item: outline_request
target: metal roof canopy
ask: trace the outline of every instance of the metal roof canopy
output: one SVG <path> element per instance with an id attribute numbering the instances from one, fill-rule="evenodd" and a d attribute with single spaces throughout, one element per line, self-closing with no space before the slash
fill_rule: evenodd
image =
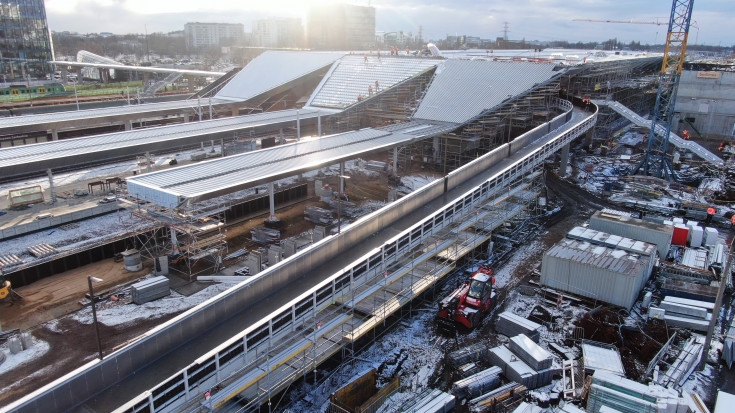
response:
<path id="1" fill-rule="evenodd" d="M 61 168 L 83 163 L 97 163 L 130 156 L 147 151 L 172 150 L 178 146 L 197 143 L 204 140 L 219 139 L 234 131 L 296 122 L 297 115 L 303 121 L 335 113 L 335 111 L 323 109 L 291 109 L 282 111 L 264 113 L 151 128 L 122 132 L 4 148 L 0 149 L 0 176 L 8 177 L 44 171 L 48 168 Z"/>
<path id="2" fill-rule="evenodd" d="M 60 129 L 71 127 L 94 126 L 106 122 L 119 122 L 147 117 L 169 114 L 188 109 L 196 109 L 201 102 L 203 112 L 209 105 L 209 99 L 203 99 L 199 101 L 192 99 L 167 102 L 112 107 L 104 108 L 18 116 L 0 118 L 0 134 L 22 133 L 30 131 Z M 213 105 L 233 104 L 233 101 L 214 98 L 210 101 Z"/>
<path id="3" fill-rule="evenodd" d="M 344 52 L 314 52 L 292 51 L 266 51 L 254 59 L 248 64 L 223 87 L 215 96 L 222 99 L 246 100 L 254 97 L 332 64 L 344 55 Z"/>
<path id="4" fill-rule="evenodd" d="M 213 198 L 264 183 L 270 182 L 369 153 L 386 150 L 423 137 L 418 134 L 405 134 L 367 128 L 361 130 L 299 142 L 267 149 L 213 160 L 169 170 L 151 173 L 129 178 L 127 182 L 129 195 L 169 208 L 175 208 L 190 203 Z"/>
<path id="5" fill-rule="evenodd" d="M 109 69 L 133 71 L 134 72 L 161 73 L 171 74 L 172 73 L 179 73 L 183 75 L 206 77 L 220 77 L 226 74 L 225 72 L 217 72 L 187 69 L 162 68 L 151 66 L 134 66 L 121 64 L 103 63 L 71 62 L 73 61 L 49 61 L 48 63 L 59 66 Z"/>
<path id="6" fill-rule="evenodd" d="M 433 80 L 413 117 L 427 120 L 458 123 L 463 123 L 469 121 L 483 112 L 493 108 L 541 83 L 549 81 L 564 72 L 556 70 L 554 65 L 525 62 L 507 62 L 455 60 L 448 60 L 439 64 Z"/>

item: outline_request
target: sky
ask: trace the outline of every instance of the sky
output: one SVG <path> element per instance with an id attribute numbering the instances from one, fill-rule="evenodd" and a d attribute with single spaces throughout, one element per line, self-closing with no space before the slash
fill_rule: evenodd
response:
<path id="1" fill-rule="evenodd" d="M 505 21 L 508 25 L 508 38 L 514 40 L 538 40 L 601 41 L 614 38 L 624 42 L 639 41 L 644 44 L 664 43 L 667 25 L 595 23 L 572 21 L 576 19 L 657 21 L 668 23 L 672 1 L 668 0 L 369 0 L 355 1 L 340 1 L 365 6 L 369 4 L 376 8 L 376 30 L 388 32 L 401 30 L 416 35 L 421 27 L 424 40 L 440 40 L 449 35 L 469 35 L 492 39 L 502 36 Z M 83 33 L 111 32 L 116 34 L 166 32 L 182 30 L 186 22 L 210 22 L 243 23 L 249 32 L 254 20 L 270 17 L 299 17 L 305 22 L 306 11 L 309 6 L 340 2 L 336 0 L 214 0 L 209 2 L 198 0 L 45 0 L 47 15 L 51 31 L 67 31 Z M 694 3 L 693 18 L 698 28 L 691 28 L 689 43 L 727 46 L 735 44 L 732 27 L 735 16 L 735 2 L 731 0 L 699 0 Z"/>

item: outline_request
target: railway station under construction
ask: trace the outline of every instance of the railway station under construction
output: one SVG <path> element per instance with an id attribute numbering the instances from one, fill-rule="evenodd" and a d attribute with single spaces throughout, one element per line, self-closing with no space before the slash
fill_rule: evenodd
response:
<path id="1" fill-rule="evenodd" d="M 136 217 L 138 221 L 104 240 L 37 258 L 12 260 L 3 268 L 5 277 L 17 287 L 134 248 L 159 271 L 161 259 L 174 275 L 192 281 L 201 276 L 219 274 L 223 264 L 237 255 L 229 249 L 226 234 L 229 223 L 254 212 L 267 213 L 266 226 L 279 230 L 276 206 L 320 189 L 313 177 L 326 167 L 338 168 L 337 213 L 342 216 L 346 163 L 359 158 L 381 159 L 391 177 L 413 170 L 433 171 L 437 179 L 331 231 L 317 227 L 322 235 L 298 250 L 279 243 L 268 245 L 268 265 L 257 261 L 237 285 L 158 326 L 128 344 L 90 362 L 6 406 L 2 411 L 25 412 L 78 410 L 131 412 L 218 411 L 260 411 L 297 382 L 305 379 L 328 359 L 352 359 L 417 307 L 416 300 L 433 299 L 438 283 L 469 260 L 492 255 L 495 239 L 515 239 L 548 212 L 544 187 L 546 164 L 559 158 L 561 175 L 565 174 L 571 142 L 580 139 L 588 145 L 607 137 L 627 121 L 650 110 L 662 57 L 640 56 L 569 66 L 515 59 L 469 60 L 331 53 L 267 51 L 206 95 L 178 104 L 154 104 L 102 110 L 32 116 L 28 121 L 0 120 L 0 132 L 15 133 L 23 123 L 56 137 L 49 142 L 0 149 L 0 174 L 8 180 L 43 176 L 61 173 L 141 156 L 146 172 L 128 177 L 114 188 L 115 208 L 94 202 L 73 217 L 57 212 L 52 218 L 1 226 L 3 240 L 114 211 Z M 206 148 L 213 159 L 151 170 L 151 154 Z M 58 140 L 60 129 L 122 122 L 130 130 Z M 679 149 L 714 163 L 706 149 L 680 140 Z M 147 127 L 139 120 L 165 117 L 176 117 L 176 124 Z M 226 148 L 245 142 L 258 150 L 230 154 Z M 266 185 L 267 197 L 257 191 Z"/>

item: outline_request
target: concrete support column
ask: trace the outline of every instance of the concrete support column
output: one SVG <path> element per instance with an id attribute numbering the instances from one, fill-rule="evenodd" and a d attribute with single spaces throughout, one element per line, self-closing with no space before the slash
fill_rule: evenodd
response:
<path id="1" fill-rule="evenodd" d="M 188 114 L 184 114 L 183 117 L 185 123 L 187 123 L 191 121 L 191 116 Z"/>
<path id="2" fill-rule="evenodd" d="M 55 204 L 57 200 L 54 187 L 53 177 L 52 170 L 49 168 L 47 171 L 49 182 L 50 187 L 49 188 L 51 196 L 51 200 L 52 204 Z"/>
<path id="3" fill-rule="evenodd" d="M 66 67 L 62 67 L 61 70 L 61 77 L 62 83 L 66 85 L 68 82 L 68 70 Z"/>
<path id="4" fill-rule="evenodd" d="M 209 118 L 210 120 L 213 119 L 213 111 L 212 100 L 210 96 L 209 99 Z"/>
<path id="5" fill-rule="evenodd" d="M 142 89 L 145 90 L 148 85 L 148 83 L 150 79 L 150 74 L 146 72 L 143 72 L 143 82 Z"/>
<path id="6" fill-rule="evenodd" d="M 56 129 L 52 129 L 51 132 L 52 137 L 52 141 L 58 141 L 59 137 L 58 136 L 58 130 Z"/>
<path id="7" fill-rule="evenodd" d="M 320 116 L 319 110 L 317 113 L 318 127 L 318 136 L 321 137 L 322 135 L 321 114 Z"/>
<path id="8" fill-rule="evenodd" d="M 437 136 L 433 137 L 432 147 L 433 151 L 432 155 L 434 159 L 438 159 L 440 155 L 440 143 L 439 138 L 440 137 Z"/>
<path id="9" fill-rule="evenodd" d="M 198 118 L 201 123 L 202 120 L 202 114 L 201 99 L 199 96 L 197 99 L 197 104 Z"/>
<path id="10" fill-rule="evenodd" d="M 82 69 L 81 67 L 77 67 L 76 69 L 77 79 L 77 83 L 81 81 L 83 77 L 82 73 Z"/>
<path id="11" fill-rule="evenodd" d="M 273 182 L 269 182 L 268 186 L 269 196 L 269 200 L 270 214 L 268 220 L 271 221 L 276 221 L 277 219 L 275 215 L 275 211 L 274 190 L 274 184 Z"/>
<path id="12" fill-rule="evenodd" d="M 561 152 L 561 159 L 559 169 L 559 174 L 562 178 L 567 176 L 567 167 L 569 163 L 569 159 L 570 143 L 568 143 L 562 147 Z"/>
<path id="13" fill-rule="evenodd" d="M 279 142 L 280 144 L 284 144 L 285 142 L 285 140 L 283 132 L 283 128 L 279 128 Z"/>
<path id="14" fill-rule="evenodd" d="M 398 153 L 399 149 L 397 146 L 393 151 L 393 170 L 394 174 L 397 174 L 398 170 Z"/>
<path id="15" fill-rule="evenodd" d="M 297 141 L 299 141 L 301 132 L 300 129 L 300 117 L 299 110 L 297 110 L 296 113 L 296 118 L 297 136 Z"/>
<path id="16" fill-rule="evenodd" d="M 150 152 L 146 152 L 145 156 L 146 158 L 146 170 L 147 172 L 151 172 L 151 156 Z"/>
<path id="17" fill-rule="evenodd" d="M 344 193 L 344 179 L 342 178 L 344 175 L 344 162 L 340 162 L 340 179 L 339 190 L 340 194 L 339 195 L 341 200 L 341 194 Z"/>
<path id="18" fill-rule="evenodd" d="M 233 108 L 232 111 L 232 116 L 234 117 L 239 115 L 239 108 Z"/>
<path id="19" fill-rule="evenodd" d="M 133 125 L 133 121 L 131 119 L 127 119 L 129 120 L 126 120 L 124 126 L 126 131 L 131 131 L 133 128 L 132 123 Z"/>

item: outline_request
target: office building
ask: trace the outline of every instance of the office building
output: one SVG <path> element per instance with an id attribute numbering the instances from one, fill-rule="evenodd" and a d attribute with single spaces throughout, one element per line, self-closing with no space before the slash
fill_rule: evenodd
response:
<path id="1" fill-rule="evenodd" d="M 186 24 L 184 30 L 187 50 L 191 51 L 203 48 L 215 46 L 230 46 L 242 43 L 244 35 L 244 25 L 239 23 L 235 24 L 227 23 L 207 23 L 191 22 Z"/>
<path id="2" fill-rule="evenodd" d="M 4 82 L 16 82 L 42 79 L 46 79 L 52 72 L 51 66 L 48 62 L 54 60 L 52 43 L 47 21 L 45 7 L 43 0 L 0 0 L 0 65 Z"/>
<path id="3" fill-rule="evenodd" d="M 335 4 L 333 5 L 318 6 L 310 8 L 307 14 L 307 39 L 308 47 L 321 50 L 366 50 L 375 46 L 375 8 L 343 4 Z"/>
<path id="4" fill-rule="evenodd" d="M 254 22 L 251 43 L 253 46 L 264 47 L 275 47 L 302 48 L 304 45 L 304 29 L 300 18 L 272 18 L 258 20 Z"/>

